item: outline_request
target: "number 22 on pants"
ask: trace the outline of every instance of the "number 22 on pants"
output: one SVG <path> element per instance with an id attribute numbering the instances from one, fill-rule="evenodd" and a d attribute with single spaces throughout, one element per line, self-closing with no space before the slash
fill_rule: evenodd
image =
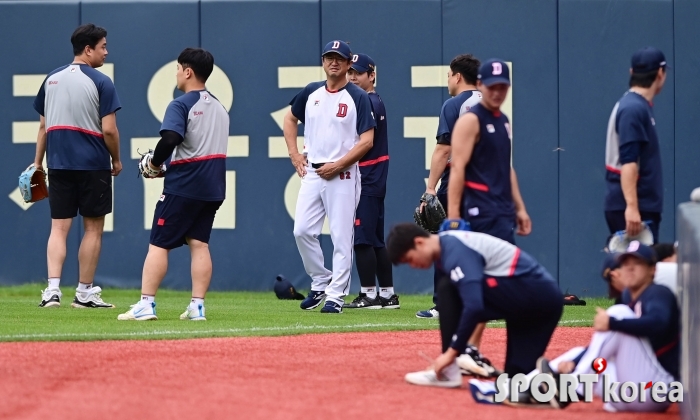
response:
<path id="1" fill-rule="evenodd" d="M 340 179 L 343 180 L 350 180 L 351 178 L 351 173 L 348 171 L 344 172 L 340 172 L 339 175 Z"/>

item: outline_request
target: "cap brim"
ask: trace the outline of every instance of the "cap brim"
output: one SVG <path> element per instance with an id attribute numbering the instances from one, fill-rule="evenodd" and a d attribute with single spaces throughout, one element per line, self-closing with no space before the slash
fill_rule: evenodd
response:
<path id="1" fill-rule="evenodd" d="M 509 79 L 502 77 L 492 77 L 494 78 L 489 78 L 482 82 L 485 86 L 490 87 L 497 84 L 505 84 L 509 86 L 511 84 Z"/>
<path id="2" fill-rule="evenodd" d="M 369 69 L 365 67 L 355 64 L 350 67 L 359 73 L 364 73 L 369 71 Z"/>
<path id="3" fill-rule="evenodd" d="M 331 50 L 324 52 L 322 55 L 322 57 L 328 54 L 334 53 L 337 54 L 346 59 L 351 59 L 349 58 L 351 57 L 347 56 L 339 51 L 335 50 Z"/>
<path id="4" fill-rule="evenodd" d="M 627 259 L 631 257 L 636 258 L 646 263 L 650 266 L 654 264 L 652 263 L 639 253 L 637 252 L 625 252 L 617 256 L 616 260 L 618 265 L 620 265 Z"/>

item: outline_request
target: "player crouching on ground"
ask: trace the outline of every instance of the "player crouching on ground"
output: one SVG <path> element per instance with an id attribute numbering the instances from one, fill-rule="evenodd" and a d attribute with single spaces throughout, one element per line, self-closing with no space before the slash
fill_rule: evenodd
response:
<path id="1" fill-rule="evenodd" d="M 428 269 L 434 265 L 443 277 L 438 288 L 438 306 L 443 353 L 428 370 L 406 374 L 405 380 L 411 384 L 444 387 L 460 387 L 463 382 L 456 358 L 464 353 L 467 341 L 478 323 L 505 318 L 507 338 L 505 372 L 510 376 L 531 371 L 546 348 L 563 311 L 563 297 L 553 277 L 532 257 L 510 243 L 483 233 L 463 231 L 446 231 L 434 236 L 413 223 L 403 223 L 393 227 L 388 236 L 387 244 L 390 258 L 393 264 L 407 263 L 413 268 Z"/>
<path id="2" fill-rule="evenodd" d="M 205 82 L 213 71 L 214 59 L 210 53 L 202 49 L 187 48 L 179 55 L 176 75 L 178 88 L 186 93 L 170 103 L 166 111 L 160 133 L 162 137 L 154 151 L 145 155 L 139 165 L 140 172 L 146 177 L 153 178 L 161 175 L 162 166 L 168 157 L 172 157 L 164 181 L 164 190 L 156 206 L 151 233 L 149 249 L 143 268 L 141 300 L 125 313 L 118 316 L 118 320 L 156 320 L 155 295 L 167 272 L 169 251 L 186 244 L 191 248 L 192 301 L 179 319 L 196 321 L 205 320 L 204 297 L 211 281 L 212 263 L 208 244 L 216 213 L 225 198 L 226 160 L 229 125 L 229 116 L 224 106 L 205 88 Z"/>
<path id="3" fill-rule="evenodd" d="M 593 363 L 599 357 L 606 359 L 607 367 L 603 373 L 608 376 L 609 382 L 662 383 L 668 385 L 679 378 L 679 333 L 680 313 L 674 294 L 668 287 L 654 283 L 656 256 L 651 247 L 632 241 L 626 252 L 618 255 L 620 281 L 626 286 L 621 298 L 623 304 L 616 304 L 605 310 L 599 308 L 593 322 L 595 331 L 588 348 L 576 347 L 550 362 L 543 358 L 538 361 L 538 369 L 527 376 L 531 379 L 540 372 L 555 375 L 555 383 L 559 386 L 558 374 L 564 373 L 583 374 L 594 374 Z M 670 402 L 654 402 L 650 395 L 653 389 L 649 388 L 645 396 L 628 403 L 623 401 L 604 403 L 605 411 L 662 412 L 669 408 Z M 478 401 L 485 402 L 483 397 L 491 393 L 485 389 L 491 385 L 473 379 L 470 383 L 473 395 L 477 389 L 480 393 Z M 560 393 L 568 391 L 557 389 L 554 398 L 548 403 L 555 408 L 564 408 L 570 403 L 560 401 Z M 600 378 L 593 388 L 593 393 L 599 397 L 603 394 L 602 383 Z M 580 383 L 576 394 L 584 396 L 584 385 Z"/>

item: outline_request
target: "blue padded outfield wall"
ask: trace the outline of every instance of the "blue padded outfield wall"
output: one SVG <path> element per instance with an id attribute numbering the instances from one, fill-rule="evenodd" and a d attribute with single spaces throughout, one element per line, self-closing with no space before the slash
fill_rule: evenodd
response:
<path id="1" fill-rule="evenodd" d="M 44 74 L 72 59 L 69 37 L 78 24 L 92 22 L 108 29 L 108 64 L 101 69 L 114 79 L 123 107 L 118 116 L 124 170 L 114 181 L 114 213 L 108 219 L 96 281 L 106 286 L 137 287 L 147 247 L 152 212 L 163 181 L 137 178 L 137 152 L 154 146 L 165 107 L 175 94 L 175 58 L 185 46 L 200 46 L 213 52 L 217 67 L 207 86 L 231 111 L 227 199 L 218 216 L 211 242 L 214 265 L 213 289 L 269 290 L 276 274 L 283 273 L 299 288 L 307 290 L 309 285 L 292 234 L 294 204 L 299 183 L 285 149 L 280 124 L 288 102 L 304 84 L 321 78 L 320 51 L 325 42 L 337 38 L 349 41 L 354 51 L 369 53 L 377 63 L 377 90 L 385 101 L 388 115 L 391 159 L 386 207 L 388 225 L 409 220 L 424 188 L 441 104 L 447 97 L 445 67 L 456 54 L 469 52 L 484 60 L 496 56 L 512 63 L 513 89 L 508 107 L 513 126 L 513 160 L 533 226 L 532 236 L 517 239 L 520 246 L 544 264 L 559 280 L 562 290 L 585 296 L 603 295 L 607 289 L 598 275 L 607 230 L 603 215 L 605 133 L 610 110 L 627 87 L 630 54 L 648 44 L 661 48 L 672 66 L 665 89 L 653 104 L 663 152 L 665 199 L 661 240 L 675 241 L 675 208 L 699 183 L 700 146 L 696 120 L 700 107 L 700 63 L 696 43 L 700 36 L 700 2 L 693 0 L 451 0 L 145 1 L 0 1 L 0 53 L 5 59 L 0 69 L 0 236 L 4 239 L 0 256 L 0 284 L 35 282 L 46 278 L 44 251 L 50 228 L 48 200 L 27 207 L 17 195 L 17 175 L 33 161 L 38 117 L 31 105 Z M 432 288 L 432 273 L 395 268 L 397 293 L 429 292 Z M 190 288 L 188 249 L 173 251 L 165 287 Z M 82 232 L 80 219 L 75 219 L 63 278 L 68 284 L 77 280 L 77 250 Z M 327 234 L 321 238 L 328 265 L 333 247 Z M 360 287 L 355 274 L 352 293 Z"/>

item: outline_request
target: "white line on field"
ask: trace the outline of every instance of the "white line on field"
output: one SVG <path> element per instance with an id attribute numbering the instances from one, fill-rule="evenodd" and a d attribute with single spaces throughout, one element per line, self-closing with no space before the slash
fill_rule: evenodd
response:
<path id="1" fill-rule="evenodd" d="M 281 327 L 262 327 L 196 330 L 166 330 L 138 331 L 115 333 L 96 333 L 91 332 L 81 333 L 60 333 L 18 334 L 0 335 L 0 341 L 8 341 L 20 339 L 50 339 L 92 337 L 110 338 L 111 337 L 138 337 L 161 336 L 195 335 L 202 334 L 218 334 L 223 333 L 234 334 L 264 332 L 287 332 L 321 330 L 346 329 L 397 327 L 419 327 L 424 321 L 417 323 L 370 323 L 339 325 L 317 325 L 319 324 L 305 325 L 298 324 Z M 559 325 L 566 324 L 586 323 L 591 320 L 566 320 L 560 321 Z M 505 325 L 505 321 L 491 321 L 488 325 Z"/>

